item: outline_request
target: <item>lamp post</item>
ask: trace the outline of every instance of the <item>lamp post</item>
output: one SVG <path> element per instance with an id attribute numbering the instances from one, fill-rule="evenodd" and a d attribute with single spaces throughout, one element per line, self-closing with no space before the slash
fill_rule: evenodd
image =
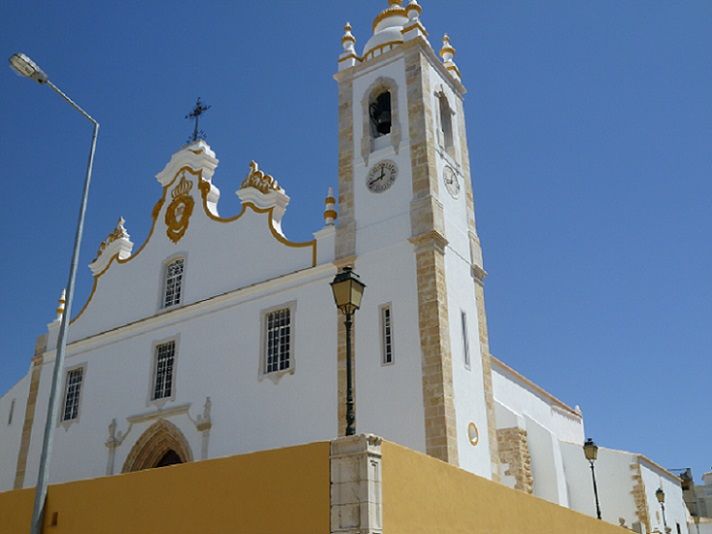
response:
<path id="1" fill-rule="evenodd" d="M 666 534 L 668 531 L 665 512 L 665 493 L 661 486 L 656 490 L 655 495 L 661 507 L 664 527 Z"/>
<path id="2" fill-rule="evenodd" d="M 92 136 L 77 225 L 66 290 L 66 301 L 60 324 L 56 348 L 56 353 L 49 396 L 47 416 L 45 424 L 40 462 L 31 526 L 31 534 L 41 534 L 45 507 L 49 474 L 49 465 L 53 441 L 53 430 L 59 414 L 59 405 L 57 391 L 64 365 L 67 333 L 71 312 L 76 274 L 82 236 L 89 189 L 99 127 L 99 123 L 48 79 L 47 74 L 25 54 L 17 53 L 9 58 L 11 68 L 19 75 L 33 80 L 42 85 L 47 85 L 87 119 L 93 126 Z"/>
<path id="3" fill-rule="evenodd" d="M 592 439 L 588 438 L 583 446 L 585 457 L 589 462 L 591 470 L 596 507 L 597 517 L 600 521 L 602 519 L 597 488 L 594 463 L 597 459 L 598 447 Z"/>
<path id="4" fill-rule="evenodd" d="M 353 398 L 353 385 L 351 364 L 352 356 L 352 343 L 351 339 L 352 319 L 353 315 L 360 307 L 365 286 L 360 280 L 357 274 L 352 271 L 352 267 L 344 267 L 335 277 L 331 284 L 333 295 L 337 308 L 343 313 L 345 318 L 344 322 L 346 333 L 346 428 L 345 434 L 349 436 L 355 434 L 355 418 Z"/>

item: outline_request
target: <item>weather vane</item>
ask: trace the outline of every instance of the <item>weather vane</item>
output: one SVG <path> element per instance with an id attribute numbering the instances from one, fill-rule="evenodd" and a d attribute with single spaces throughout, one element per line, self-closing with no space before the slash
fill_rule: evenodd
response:
<path id="1" fill-rule="evenodd" d="M 202 103 L 200 97 L 198 97 L 194 108 L 189 114 L 184 117 L 187 119 L 194 119 L 195 121 L 193 133 L 191 137 L 189 138 L 189 142 L 194 142 L 200 139 L 205 139 L 206 135 L 203 130 L 199 130 L 199 119 L 201 115 L 211 108 L 210 104 L 209 106 Z"/>

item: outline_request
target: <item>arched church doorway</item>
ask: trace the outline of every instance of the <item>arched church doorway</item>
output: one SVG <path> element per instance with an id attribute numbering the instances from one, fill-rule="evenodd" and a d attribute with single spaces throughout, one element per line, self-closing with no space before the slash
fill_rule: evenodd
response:
<path id="1" fill-rule="evenodd" d="M 137 441 L 129 453 L 123 467 L 122 472 L 129 472 L 168 466 L 192 461 L 193 457 L 189 444 L 180 430 L 173 424 L 165 420 L 159 420 L 145 431 Z"/>

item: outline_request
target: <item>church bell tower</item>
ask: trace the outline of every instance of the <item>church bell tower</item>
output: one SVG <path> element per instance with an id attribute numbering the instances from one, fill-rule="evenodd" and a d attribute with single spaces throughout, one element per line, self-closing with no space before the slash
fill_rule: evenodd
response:
<path id="1" fill-rule="evenodd" d="M 483 287 L 484 275 L 480 243 L 476 231 L 463 101 L 465 93 L 451 40 L 445 34 L 439 54 L 433 49 L 421 19 L 423 8 L 414 0 L 404 6 L 402 0 L 389 0 L 389 5 L 374 18 L 370 37 L 359 54 L 351 25 L 346 23 L 336 77 L 339 90 L 339 216 L 336 233 L 336 266 L 353 265 L 368 286 L 357 320 L 355 341 L 356 411 L 358 432 L 373 432 L 488 478 L 498 477 L 497 448 Z M 340 332 L 339 396 L 343 398 L 344 385 L 343 332 Z"/>

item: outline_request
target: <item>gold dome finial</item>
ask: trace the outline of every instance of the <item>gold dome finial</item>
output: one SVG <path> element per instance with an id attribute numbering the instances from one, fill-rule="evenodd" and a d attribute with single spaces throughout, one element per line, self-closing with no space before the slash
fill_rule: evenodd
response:
<path id="1" fill-rule="evenodd" d="M 58 305 L 56 309 L 56 319 L 54 320 L 61 320 L 61 318 L 64 312 L 66 300 L 66 291 L 67 290 L 63 289 L 59 299 L 58 301 Z"/>
<path id="2" fill-rule="evenodd" d="M 379 13 L 374 20 L 372 24 L 372 29 L 375 33 L 376 28 L 380 22 L 387 18 L 394 16 L 398 16 L 407 18 L 407 14 L 406 9 L 401 5 L 403 0 L 389 0 L 389 6 Z"/>
<path id="3" fill-rule="evenodd" d="M 454 56 L 456 52 L 455 48 L 451 44 L 449 35 L 446 33 L 443 37 L 443 45 L 440 51 L 441 58 L 446 61 L 451 60 Z"/>
<path id="4" fill-rule="evenodd" d="M 452 45 L 448 34 L 444 34 L 443 39 L 443 45 L 440 51 L 440 54 L 443 60 L 443 63 L 447 70 L 451 72 L 459 81 L 460 78 L 460 73 L 459 69 L 455 63 L 454 58 L 456 50 Z"/>
<path id="5" fill-rule="evenodd" d="M 346 22 L 344 29 L 344 34 L 341 39 L 342 45 L 345 51 L 352 51 L 354 47 L 356 40 L 352 32 L 352 27 L 350 23 Z"/>
<path id="6" fill-rule="evenodd" d="M 333 225 L 337 218 L 336 205 L 336 200 L 333 192 L 333 188 L 330 186 L 328 189 L 327 195 L 325 201 L 324 220 L 326 225 Z"/>

